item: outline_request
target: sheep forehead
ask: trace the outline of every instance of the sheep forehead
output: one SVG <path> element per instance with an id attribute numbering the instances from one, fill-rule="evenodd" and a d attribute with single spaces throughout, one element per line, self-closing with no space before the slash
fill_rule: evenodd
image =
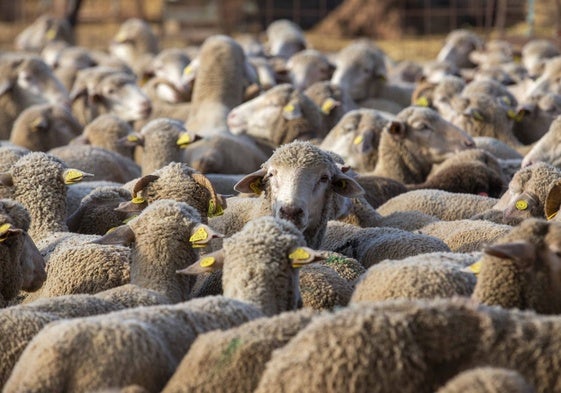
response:
<path id="1" fill-rule="evenodd" d="M 26 171 L 29 167 L 35 173 L 39 172 L 44 173 L 56 173 L 57 175 L 62 173 L 66 166 L 64 162 L 58 158 L 49 154 L 38 152 L 34 152 L 25 155 L 15 163 L 12 169 L 12 173 L 15 174 L 22 170 Z M 31 174 L 27 173 L 24 175 L 28 176 Z M 52 178 L 52 175 L 48 176 Z"/>
<path id="2" fill-rule="evenodd" d="M 133 229 L 139 225 L 146 225 L 142 223 L 148 223 L 149 226 L 165 220 L 171 219 L 175 223 L 179 223 L 177 218 L 181 217 L 186 219 L 191 223 L 199 223 L 201 220 L 199 213 L 191 206 L 183 202 L 179 202 L 171 200 L 162 199 L 149 204 L 138 217 L 128 223 Z"/>
<path id="3" fill-rule="evenodd" d="M 286 167 L 289 168 L 293 168 L 312 167 L 310 168 L 324 167 L 329 168 L 333 173 L 335 170 L 335 164 L 333 158 L 326 152 L 308 142 L 300 142 L 298 141 L 279 147 L 264 165 L 269 168 L 273 167 L 278 168 Z"/>
<path id="4" fill-rule="evenodd" d="M 179 121 L 171 119 L 165 118 L 160 118 L 152 120 L 148 123 L 141 129 L 140 133 L 145 136 L 149 134 L 163 132 L 161 133 L 181 132 L 185 131 L 184 125 Z"/>
<path id="5" fill-rule="evenodd" d="M 400 112 L 397 116 L 398 121 L 399 120 L 407 123 L 411 123 L 418 119 L 423 119 L 430 123 L 435 123 L 443 120 L 439 114 L 435 111 L 429 108 L 419 107 L 408 107 Z"/>

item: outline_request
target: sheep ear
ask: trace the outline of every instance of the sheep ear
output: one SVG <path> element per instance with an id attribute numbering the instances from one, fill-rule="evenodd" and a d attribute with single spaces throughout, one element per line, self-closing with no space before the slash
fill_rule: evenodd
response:
<path id="1" fill-rule="evenodd" d="M 41 116 L 33 121 L 31 125 L 31 131 L 34 132 L 38 132 L 46 130 L 48 126 L 48 119 L 47 119 L 43 116 Z"/>
<path id="2" fill-rule="evenodd" d="M 175 144 L 181 148 L 185 148 L 192 143 L 202 139 L 203 138 L 199 135 L 195 133 L 188 131 L 180 133 L 180 134 Z"/>
<path id="3" fill-rule="evenodd" d="M 176 273 L 180 274 L 189 275 L 197 275 L 203 273 L 207 273 L 217 271 L 222 269 L 224 265 L 224 252 L 221 248 L 220 250 L 210 253 L 206 254 L 197 261 L 185 268 L 181 270 L 177 270 Z"/>
<path id="4" fill-rule="evenodd" d="M 513 242 L 511 243 L 497 244 L 489 246 L 484 249 L 484 253 L 501 259 L 508 259 L 516 262 L 519 267 L 525 269 L 530 267 L 535 259 L 536 249 L 534 245 L 528 242 Z"/>
<path id="5" fill-rule="evenodd" d="M 112 209 L 119 212 L 130 213 L 138 213 L 143 211 L 147 206 L 147 204 L 145 200 L 139 201 L 141 200 L 137 198 L 133 198 L 133 200 L 119 203 L 119 204 L 116 208 Z"/>
<path id="6" fill-rule="evenodd" d="M 297 119 L 302 117 L 302 113 L 300 105 L 294 102 L 289 102 L 288 104 L 283 107 L 283 117 L 287 120 L 292 120 Z"/>
<path id="7" fill-rule="evenodd" d="M 326 98 L 321 105 L 321 110 L 325 115 L 329 115 L 333 109 L 341 105 L 341 102 L 334 99 L 330 97 Z"/>
<path id="8" fill-rule="evenodd" d="M 0 173 L 0 185 L 7 186 L 5 187 L 9 187 L 13 186 L 13 179 L 11 174 L 6 172 L 4 173 Z"/>
<path id="9" fill-rule="evenodd" d="M 391 135 L 397 138 L 404 138 L 406 134 L 406 128 L 405 124 L 399 121 L 394 120 L 389 123 L 384 129 L 386 131 Z"/>
<path id="10" fill-rule="evenodd" d="M 544 209 L 545 216 L 549 220 L 553 219 L 558 214 L 561 204 L 561 182 L 555 182 L 551 187 L 546 198 Z"/>
<path id="11" fill-rule="evenodd" d="M 365 193 L 364 189 L 355 180 L 348 176 L 341 173 L 334 176 L 331 183 L 333 191 L 342 196 L 352 198 L 360 196 Z"/>
<path id="12" fill-rule="evenodd" d="M 87 145 L 91 144 L 90 140 L 85 136 L 82 134 L 72 139 L 71 144 L 82 145 Z"/>
<path id="13" fill-rule="evenodd" d="M 70 92 L 69 96 L 71 103 L 73 103 L 78 99 L 81 97 L 87 96 L 88 91 L 86 86 L 79 86 L 75 88 Z"/>
<path id="14" fill-rule="evenodd" d="M 288 257 L 291 262 L 293 268 L 298 268 L 304 265 L 319 261 L 327 259 L 319 252 L 308 247 L 297 247 L 290 250 Z"/>
<path id="15" fill-rule="evenodd" d="M 9 91 L 13 86 L 14 85 L 14 81 L 9 79 L 8 80 L 4 80 L 0 82 L 0 95 L 2 95 Z"/>
<path id="16" fill-rule="evenodd" d="M 14 235 L 23 233 L 23 230 L 13 227 L 13 225 L 9 223 L 5 223 L 5 224 L 0 225 L 0 243 L 4 242 L 7 238 Z"/>
<path id="17" fill-rule="evenodd" d="M 266 169 L 264 168 L 259 169 L 259 170 L 247 175 L 234 185 L 234 190 L 235 190 L 241 193 L 252 193 L 260 195 L 264 188 L 263 182 L 263 178 L 266 174 Z"/>
<path id="18" fill-rule="evenodd" d="M 210 241 L 215 238 L 223 238 L 223 235 L 215 231 L 207 225 L 203 224 L 197 224 L 193 229 L 190 236 L 189 240 L 193 248 L 200 248 L 204 247 L 209 244 Z"/>
<path id="19" fill-rule="evenodd" d="M 91 242 L 91 243 L 105 245 L 117 245 L 128 246 L 135 241 L 135 235 L 131 228 L 127 225 L 122 225 L 109 231 L 104 235 L 100 238 Z"/>

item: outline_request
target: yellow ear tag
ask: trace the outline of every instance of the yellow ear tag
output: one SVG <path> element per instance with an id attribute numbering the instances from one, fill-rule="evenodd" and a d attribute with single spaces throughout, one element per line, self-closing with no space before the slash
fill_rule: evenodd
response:
<path id="1" fill-rule="evenodd" d="M 329 115 L 332 110 L 336 105 L 336 101 L 335 100 L 331 98 L 327 98 L 323 103 L 321 107 L 321 111 L 326 114 Z"/>
<path id="2" fill-rule="evenodd" d="M 183 73 L 184 75 L 188 75 L 193 71 L 191 66 L 189 65 L 188 65 L 184 68 Z"/>
<path id="3" fill-rule="evenodd" d="M 522 111 L 516 111 L 511 109 L 507 111 L 507 116 L 511 119 L 517 122 L 523 121 L 522 120 L 524 116 L 524 112 Z"/>
<path id="4" fill-rule="evenodd" d="M 428 97 L 422 96 L 415 101 L 415 105 L 424 107 L 428 107 L 429 106 L 429 102 L 427 98 Z"/>
<path id="5" fill-rule="evenodd" d="M 187 146 L 191 141 L 190 135 L 187 133 L 182 133 L 177 140 L 176 143 L 180 148 L 183 148 Z"/>
<path id="6" fill-rule="evenodd" d="M 193 235 L 189 238 L 189 240 L 191 243 L 195 243 L 202 240 L 206 240 L 208 238 L 208 234 L 205 228 L 204 227 L 200 227 L 202 228 L 197 229 Z M 202 245 L 198 245 L 196 246 L 200 246 Z"/>
<path id="7" fill-rule="evenodd" d="M 206 268 L 211 266 L 214 265 L 215 261 L 215 258 L 213 257 L 204 257 L 206 258 L 202 258 L 199 263 L 200 267 Z"/>
<path id="8" fill-rule="evenodd" d="M 65 172 L 64 177 L 64 181 L 67 185 L 77 183 L 83 180 L 84 176 L 88 176 L 90 174 L 87 174 L 79 170 L 75 169 L 69 169 Z"/>
<path id="9" fill-rule="evenodd" d="M 260 195 L 262 191 L 262 186 L 261 179 L 258 179 L 251 183 L 250 182 L 250 187 L 253 192 L 258 195 Z"/>
<path id="10" fill-rule="evenodd" d="M 115 37 L 115 41 L 117 42 L 121 42 L 125 41 L 127 37 L 125 32 L 121 31 Z"/>
<path id="11" fill-rule="evenodd" d="M 8 230 L 12 227 L 12 225 L 8 223 L 6 223 L 0 226 L 0 242 L 2 242 L 7 239 L 5 238 L 7 237 L 2 237 L 7 234 Z"/>
<path id="12" fill-rule="evenodd" d="M 363 142 L 364 138 L 362 135 L 358 135 L 358 136 L 354 138 L 353 143 L 354 145 L 358 145 Z"/>
<path id="13" fill-rule="evenodd" d="M 137 204 L 141 204 L 145 202 L 145 199 L 139 196 L 135 196 L 137 197 L 133 197 L 133 199 L 131 201 L 132 203 Z"/>
<path id="14" fill-rule="evenodd" d="M 283 109 L 284 112 L 289 113 L 293 112 L 295 109 L 294 105 L 292 104 L 288 104 L 284 106 Z"/>
<path id="15" fill-rule="evenodd" d="M 310 254 L 305 250 L 302 248 L 298 248 L 288 255 L 291 260 L 307 260 L 310 258 Z"/>
<path id="16" fill-rule="evenodd" d="M 472 112 L 472 116 L 475 120 L 479 121 L 483 121 L 484 119 L 482 115 L 479 111 L 474 111 Z"/>
<path id="17" fill-rule="evenodd" d="M 209 203 L 207 215 L 209 218 L 219 216 L 224 214 L 224 211 L 221 205 L 215 206 L 214 200 L 213 202 L 212 198 L 210 201 L 209 199 Z"/>
<path id="18" fill-rule="evenodd" d="M 522 199 L 520 200 L 518 200 L 515 204 L 516 209 L 522 211 L 527 209 L 528 207 L 528 202 Z"/>
<path id="19" fill-rule="evenodd" d="M 130 135 L 126 135 L 128 136 L 126 137 L 129 142 L 137 142 L 139 139 L 137 135 L 133 134 L 128 134 Z"/>
<path id="20" fill-rule="evenodd" d="M 46 38 L 49 40 L 53 40 L 56 36 L 57 33 L 55 29 L 53 27 L 46 32 Z"/>
<path id="21" fill-rule="evenodd" d="M 476 275 L 479 274 L 481 269 L 482 263 L 481 261 L 478 261 L 467 267 L 467 269 Z"/>
<path id="22" fill-rule="evenodd" d="M 557 216 L 558 212 L 559 211 L 552 213 L 551 215 L 547 216 L 547 220 L 551 220 Z"/>

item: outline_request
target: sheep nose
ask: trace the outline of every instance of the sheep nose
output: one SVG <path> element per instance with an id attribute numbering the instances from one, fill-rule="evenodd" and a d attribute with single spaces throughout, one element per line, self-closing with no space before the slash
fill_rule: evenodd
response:
<path id="1" fill-rule="evenodd" d="M 288 206 L 283 206 L 279 208 L 279 214 L 280 218 L 285 219 L 292 222 L 296 221 L 302 216 L 304 212 L 302 208 L 298 207 Z"/>
<path id="2" fill-rule="evenodd" d="M 150 101 L 148 100 L 141 102 L 140 106 L 142 114 L 146 116 L 146 117 L 149 116 L 152 110 L 152 106 Z"/>
<path id="3" fill-rule="evenodd" d="M 468 148 L 474 148 L 475 146 L 475 142 L 471 139 L 467 139 L 464 141 L 464 145 Z"/>

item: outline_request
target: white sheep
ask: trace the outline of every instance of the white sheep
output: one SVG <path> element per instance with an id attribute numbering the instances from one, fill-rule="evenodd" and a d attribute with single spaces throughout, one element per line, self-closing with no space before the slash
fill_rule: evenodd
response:
<path id="1" fill-rule="evenodd" d="M 280 19 L 268 24 L 266 31 L 268 53 L 272 56 L 277 56 L 287 60 L 296 53 L 307 48 L 307 41 L 301 28 L 293 22 L 286 19 Z"/>

